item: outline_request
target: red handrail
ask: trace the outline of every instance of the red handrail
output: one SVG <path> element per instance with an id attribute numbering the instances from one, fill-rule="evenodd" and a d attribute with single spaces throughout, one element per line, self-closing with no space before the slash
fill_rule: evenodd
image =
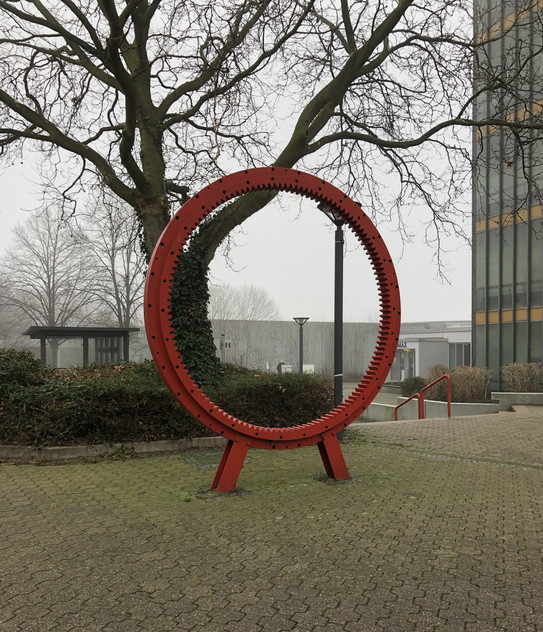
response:
<path id="1" fill-rule="evenodd" d="M 395 407 L 394 412 L 394 420 L 397 421 L 397 413 L 398 409 L 416 397 L 418 400 L 418 409 L 419 419 L 424 418 L 423 406 L 424 404 L 423 399 L 420 393 L 416 393 L 411 396 Z M 421 416 L 422 413 L 422 418 Z"/>
<path id="2" fill-rule="evenodd" d="M 444 374 L 429 384 L 422 388 L 420 393 L 422 398 L 422 403 L 423 417 L 420 418 L 425 419 L 425 413 L 424 392 L 440 381 L 446 378 L 447 384 L 447 395 L 448 413 L 448 417 L 451 418 L 451 386 L 450 375 Z"/>
<path id="3" fill-rule="evenodd" d="M 447 382 L 447 393 L 448 415 L 449 419 L 451 416 L 451 383 L 449 374 L 444 374 L 432 382 L 421 389 L 420 393 L 416 393 L 411 396 L 395 407 L 394 412 L 394 420 L 397 421 L 397 413 L 398 409 L 416 397 L 418 401 L 418 411 L 419 419 L 425 419 L 425 405 L 424 392 L 445 378 Z"/>

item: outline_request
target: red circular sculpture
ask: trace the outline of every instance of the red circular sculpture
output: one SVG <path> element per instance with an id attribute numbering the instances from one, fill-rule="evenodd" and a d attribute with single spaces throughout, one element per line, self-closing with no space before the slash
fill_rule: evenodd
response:
<path id="1" fill-rule="evenodd" d="M 387 377 L 395 355 L 400 327 L 400 300 L 397 278 L 389 252 L 377 230 L 360 206 L 328 182 L 303 172 L 285 168 L 268 167 L 241 171 L 215 181 L 190 199 L 174 216 L 164 231 L 152 255 L 146 283 L 145 296 L 146 331 L 154 361 L 167 386 L 186 409 L 206 426 L 228 439 L 227 445 L 212 486 L 218 492 L 234 490 L 248 447 L 271 449 L 286 449 L 318 444 L 328 476 L 344 480 L 349 477 L 336 434 L 345 428 L 365 410 L 374 398 Z M 322 417 L 302 425 L 285 428 L 260 427 L 234 417 L 219 407 L 206 396 L 189 374 L 178 351 L 170 320 L 170 288 L 174 272 L 188 240 L 194 230 L 203 219 L 220 205 L 231 199 L 251 191 L 268 189 L 297 193 L 327 205 L 342 216 L 363 245 L 374 270 L 380 299 L 381 317 L 375 352 L 366 373 L 352 394 L 340 405 Z"/>

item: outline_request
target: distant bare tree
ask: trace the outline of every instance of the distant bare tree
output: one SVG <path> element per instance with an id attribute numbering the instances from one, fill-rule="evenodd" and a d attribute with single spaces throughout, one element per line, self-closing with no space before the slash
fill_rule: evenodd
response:
<path id="1" fill-rule="evenodd" d="M 21 346 L 21 328 L 19 319 L 17 317 L 17 313 L 9 303 L 8 298 L 8 282 L 4 271 L 0 270 L 0 348 L 8 348 L 17 346 Z"/>
<path id="2" fill-rule="evenodd" d="M 20 323 L 53 326 L 81 325 L 88 321 L 95 306 L 95 296 L 93 284 L 94 275 L 84 240 L 78 229 L 63 220 L 58 212 L 48 210 L 30 218 L 26 223 L 18 225 L 14 230 L 12 241 L 2 260 L 4 276 L 4 303 L 17 309 L 21 316 Z"/>
<path id="3" fill-rule="evenodd" d="M 280 317 L 278 308 L 275 302 L 265 289 L 254 285 L 243 285 L 236 287 L 229 285 L 220 286 L 212 285 L 210 289 L 209 318 L 213 320 L 278 320 Z"/>
<path id="4" fill-rule="evenodd" d="M 12 241 L 1 262 L 4 276 L 2 301 L 21 331 L 31 325 L 56 326 L 78 326 L 88 323 L 96 309 L 96 295 L 94 289 L 94 274 L 85 241 L 77 228 L 68 224 L 58 211 L 47 210 L 30 218 L 26 223 L 18 225 L 14 230 Z M 61 340 L 50 344 L 52 365 L 56 366 L 56 356 Z"/>
<path id="5" fill-rule="evenodd" d="M 94 271 L 94 279 L 93 288 L 99 308 L 100 320 L 122 327 L 130 327 L 141 320 L 141 312 L 146 263 L 139 244 L 140 232 L 132 211 L 106 195 L 92 204 L 92 211 L 81 215 L 81 224 L 82 237 L 91 255 Z"/>

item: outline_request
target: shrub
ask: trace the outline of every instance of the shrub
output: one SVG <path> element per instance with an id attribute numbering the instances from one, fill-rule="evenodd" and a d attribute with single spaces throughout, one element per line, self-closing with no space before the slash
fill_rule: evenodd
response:
<path id="1" fill-rule="evenodd" d="M 401 395 L 405 397 L 409 397 L 414 394 L 420 392 L 421 390 L 427 383 L 425 379 L 419 376 L 413 376 L 415 377 L 410 377 L 403 380 L 400 385 L 400 389 Z"/>
<path id="2" fill-rule="evenodd" d="M 13 388 L 32 386 L 42 384 L 49 371 L 38 358 L 37 358 L 29 351 L 19 351 L 12 349 L 0 349 L 0 401 L 6 397 Z"/>
<path id="3" fill-rule="evenodd" d="M 255 370 L 250 369 L 237 365 L 229 363 L 225 363 L 222 365 L 223 369 L 223 374 L 227 376 L 234 375 L 244 375 L 248 377 L 255 375 Z"/>
<path id="4" fill-rule="evenodd" d="M 209 429 L 191 416 L 175 399 L 164 384 L 153 362 L 100 365 L 64 370 L 48 370 L 24 357 L 29 369 L 11 377 L 12 384 L 0 402 L 0 443 L 41 446 L 83 443 L 105 443 L 188 438 L 213 434 Z M 227 367 L 219 385 L 213 389 L 206 389 L 207 394 L 220 406 L 235 416 L 257 425 L 280 427 L 303 424 L 328 412 L 333 406 L 333 387 L 330 379 L 319 376 L 292 374 L 259 374 L 247 369 Z"/>
<path id="5" fill-rule="evenodd" d="M 526 364 L 507 364 L 501 367 L 502 378 L 505 383 L 507 391 L 514 392 L 539 392 L 543 390 L 543 372 L 539 363 L 528 363 Z"/>
<path id="6" fill-rule="evenodd" d="M 298 373 L 276 374 L 265 373 L 261 374 L 247 371 L 231 371 L 227 370 L 219 387 L 209 394 L 218 405 L 229 413 L 246 422 L 261 426 L 276 427 L 285 427 L 304 424 L 325 414 L 333 408 L 333 398 L 334 392 L 332 379 L 317 375 L 302 375 Z"/>
<path id="7" fill-rule="evenodd" d="M 164 385 L 153 363 L 148 361 L 140 364 L 132 363 L 71 369 L 66 371 L 52 371 L 44 383 L 25 388 L 14 388 L 0 405 L 0 442 L 27 445 L 67 445 L 77 443 L 102 443 L 186 438 L 210 434 L 204 426 L 192 418 L 174 398 Z"/>
<path id="8" fill-rule="evenodd" d="M 489 368 L 466 366 L 456 367 L 450 374 L 451 380 L 451 399 L 455 402 L 483 402 L 488 400 L 488 389 L 490 382 L 491 372 Z"/>
<path id="9" fill-rule="evenodd" d="M 491 373 L 489 369 L 480 367 L 462 366 L 451 371 L 444 365 L 437 364 L 429 368 L 428 373 L 428 384 L 445 374 L 449 374 L 451 382 L 451 401 L 456 402 L 483 402 L 488 400 L 488 390 Z M 447 401 L 447 385 L 446 380 L 443 380 L 432 387 L 425 392 L 425 398 L 440 401 Z"/>
<path id="10" fill-rule="evenodd" d="M 425 392 L 425 399 L 428 399 L 440 401 L 446 401 L 447 397 L 447 388 L 446 381 L 443 380 L 432 387 Z M 431 383 L 440 377 L 445 374 L 449 374 L 450 370 L 447 366 L 440 364 L 432 365 L 428 370 L 428 375 L 427 384 Z"/>

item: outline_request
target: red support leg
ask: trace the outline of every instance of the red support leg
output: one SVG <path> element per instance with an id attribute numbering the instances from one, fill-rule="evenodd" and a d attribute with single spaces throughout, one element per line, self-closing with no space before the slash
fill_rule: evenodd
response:
<path id="1" fill-rule="evenodd" d="M 329 478 L 333 478 L 333 471 L 323 442 L 322 441 L 317 444 L 319 449 L 320 454 L 324 465 L 326 474 Z"/>
<path id="2" fill-rule="evenodd" d="M 211 490 L 215 490 L 219 493 L 223 492 L 234 491 L 240 473 L 249 447 L 247 443 L 239 441 L 228 440 L 219 465 L 216 472 L 211 488 Z"/>
<path id="3" fill-rule="evenodd" d="M 228 440 L 227 445 L 226 445 L 212 483 L 211 490 L 216 489 L 217 486 L 220 479 L 233 444 L 234 443 L 232 440 Z"/>
<path id="4" fill-rule="evenodd" d="M 327 434 L 322 437 L 322 441 L 318 443 L 319 451 L 328 477 L 338 480 L 344 480 L 351 479 L 341 450 L 338 438 L 335 434 Z"/>

